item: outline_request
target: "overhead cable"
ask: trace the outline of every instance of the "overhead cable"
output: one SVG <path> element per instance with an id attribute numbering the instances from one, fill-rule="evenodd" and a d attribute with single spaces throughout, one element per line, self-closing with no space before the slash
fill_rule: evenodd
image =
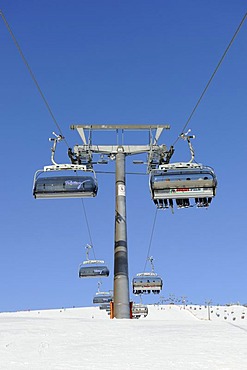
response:
<path id="1" fill-rule="evenodd" d="M 86 212 L 85 205 L 83 199 L 81 199 L 81 203 L 83 208 L 84 215 L 86 223 L 89 236 L 90 244 L 93 248 L 92 248 L 94 256 L 95 260 L 96 258 L 93 242 L 92 237 L 92 235 L 90 229 L 88 220 Z"/>
<path id="2" fill-rule="evenodd" d="M 148 260 L 149 256 L 150 258 L 150 253 L 152 242 L 152 241 L 155 227 L 157 215 L 157 209 L 156 207 L 155 213 L 152 229 L 150 239 L 148 248 L 147 255 L 143 271 L 145 272 Z"/>
<path id="3" fill-rule="evenodd" d="M 173 146 L 176 144 L 179 139 L 181 134 L 183 134 L 189 123 L 191 119 L 199 105 L 207 90 L 209 86 L 217 72 L 223 61 L 226 55 L 234 41 L 242 26 L 247 16 L 247 14 L 246 12 L 235 32 L 232 38 L 224 52 L 221 58 L 211 76 L 205 87 L 198 100 L 192 111 L 185 124 L 180 135 L 178 137 L 173 144 Z"/>
<path id="4" fill-rule="evenodd" d="M 36 78 L 29 64 L 26 59 L 22 50 L 12 30 L 4 15 L 2 11 L 0 9 L 0 14 L 5 24 L 7 29 L 10 34 L 19 53 L 23 61 L 26 66 L 33 81 L 45 105 L 54 123 L 62 136 L 64 137 L 64 136 L 60 127 L 56 119 L 48 102 Z M 68 144 L 65 138 L 64 140 L 68 147 L 70 146 Z"/>
<path id="5" fill-rule="evenodd" d="M 67 142 L 57 121 L 47 100 L 35 76 L 29 64 L 26 59 L 22 50 L 13 32 L 2 11 L 0 9 L 0 15 L 2 18 L 8 31 L 9 32 L 20 55 L 29 72 L 30 75 L 45 105 L 53 121 L 60 133 L 68 148 L 69 148 L 68 142 Z M 81 201 L 88 231 L 90 242 L 92 246 L 93 246 L 91 233 L 89 225 L 85 207 L 83 199 L 81 199 Z M 95 253 L 93 248 L 94 257 Z"/>

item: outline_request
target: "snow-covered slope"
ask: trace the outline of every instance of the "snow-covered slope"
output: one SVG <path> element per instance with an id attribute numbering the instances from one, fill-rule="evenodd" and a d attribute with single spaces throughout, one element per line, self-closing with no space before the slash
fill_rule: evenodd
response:
<path id="1" fill-rule="evenodd" d="M 247 314 L 246 308 L 240 306 L 222 307 L 213 307 L 209 309 L 222 312 L 222 316 L 214 316 L 211 312 L 212 320 L 207 320 L 208 307 L 192 306 L 183 307 L 170 305 L 164 306 L 149 306 L 149 315 L 145 318 L 137 320 L 110 320 L 107 314 L 95 307 L 8 313 L 0 313 L 0 370 L 26 369 L 30 370 L 109 369 L 177 369 L 189 370 L 208 369 L 223 369 L 242 370 L 247 369 L 247 319 L 241 317 Z M 224 319 L 227 313 L 223 310 L 235 311 L 236 320 Z"/>

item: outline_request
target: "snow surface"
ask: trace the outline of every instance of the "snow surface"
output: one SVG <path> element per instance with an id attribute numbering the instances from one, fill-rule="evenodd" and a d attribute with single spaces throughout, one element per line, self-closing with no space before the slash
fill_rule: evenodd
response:
<path id="1" fill-rule="evenodd" d="M 247 369 L 247 308 L 242 306 L 218 306 L 208 307 L 202 306 L 150 305 L 148 317 L 137 320 L 110 320 L 105 311 L 100 311 L 97 307 L 18 312 L 0 313 L 0 370 L 26 369 L 30 370 L 41 369 L 49 370 L 90 369 L 182 369 L 189 370 L 207 369 L 242 370 Z M 208 319 L 209 310 L 211 320 Z"/>

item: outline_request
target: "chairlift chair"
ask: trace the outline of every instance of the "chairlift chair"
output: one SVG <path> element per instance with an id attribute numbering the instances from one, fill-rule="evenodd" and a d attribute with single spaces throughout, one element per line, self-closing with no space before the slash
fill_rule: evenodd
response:
<path id="1" fill-rule="evenodd" d="M 159 274 L 148 272 L 146 273 L 138 273 L 135 278 L 134 276 L 132 283 L 133 289 L 133 294 L 151 294 L 149 293 L 159 294 L 162 289 L 163 283 L 161 277 L 157 275 Z"/>
<path id="2" fill-rule="evenodd" d="M 99 307 L 100 310 L 105 310 L 106 312 L 110 312 L 110 303 L 102 303 Z"/>
<path id="3" fill-rule="evenodd" d="M 104 292 L 98 291 L 95 295 L 93 299 L 93 304 L 106 304 L 111 302 L 113 298 L 111 293 L 109 292 Z"/>
<path id="4" fill-rule="evenodd" d="M 139 273 L 132 279 L 133 294 L 139 295 L 142 294 L 148 294 L 152 293 L 155 294 L 159 294 L 162 289 L 163 285 L 163 282 L 161 277 L 156 273 L 154 271 L 153 257 L 148 257 L 148 261 L 149 260 L 151 264 L 152 270 L 151 272 L 145 272 Z"/>
<path id="5" fill-rule="evenodd" d="M 141 316 L 146 317 L 148 314 L 148 306 L 143 304 L 136 304 L 134 303 L 132 307 L 132 314 L 133 318 L 136 318 L 137 319 L 141 317 Z"/>
<path id="6" fill-rule="evenodd" d="M 109 275 L 109 270 L 104 261 L 102 260 L 93 260 L 89 259 L 89 250 L 93 248 L 91 245 L 87 244 L 86 249 L 86 260 L 81 263 L 79 267 L 79 278 L 91 278 L 108 277 Z"/>
<path id="7" fill-rule="evenodd" d="M 205 166 L 194 162 L 194 151 L 190 140 L 196 137 L 193 135 L 188 135 L 189 131 L 185 134 L 181 134 L 180 137 L 188 143 L 191 155 L 191 158 L 189 162 L 182 162 L 167 164 L 161 164 L 155 169 L 151 170 L 150 175 L 150 186 L 151 196 L 158 209 L 162 209 L 171 208 L 173 211 L 173 202 L 175 201 L 178 208 L 188 208 L 194 205 L 190 205 L 190 198 L 194 199 L 197 207 L 206 208 L 211 204 L 212 198 L 216 195 L 217 180 L 214 171 L 211 167 Z"/>
<path id="8" fill-rule="evenodd" d="M 83 261 L 81 265 L 80 263 L 79 270 L 79 278 L 91 278 L 108 277 L 109 275 L 109 270 L 106 265 L 105 265 L 103 260 L 89 260 L 87 261 Z"/>
<path id="9" fill-rule="evenodd" d="M 70 165 L 67 167 L 60 165 L 59 167 L 51 166 L 45 166 L 43 170 L 38 170 L 35 174 L 33 189 L 33 196 L 37 199 L 44 199 L 67 198 L 89 198 L 97 196 L 98 187 L 95 175 L 91 176 L 69 175 L 60 176 L 56 176 L 44 177 L 43 176 L 39 177 L 40 174 L 48 171 L 55 172 L 59 171 L 68 172 L 68 170 L 73 171 L 86 171 L 85 166 L 77 165 Z M 83 167 L 85 168 L 78 168 Z"/>
<path id="10" fill-rule="evenodd" d="M 158 169 L 152 170 L 150 174 L 150 189 L 152 198 L 157 207 L 163 209 L 173 207 L 173 201 L 175 200 L 178 208 L 187 208 L 191 206 L 190 201 L 191 197 L 195 200 L 195 204 L 199 207 L 208 207 L 216 193 L 217 181 L 215 174 L 212 168 L 201 164 L 189 163 L 174 163 L 170 164 L 160 165 Z"/>
<path id="11" fill-rule="evenodd" d="M 44 166 L 44 168 L 35 172 L 33 184 L 33 196 L 37 199 L 71 198 L 77 198 L 94 197 L 97 195 L 98 187 L 95 173 L 93 169 L 85 164 L 82 165 L 78 164 L 60 164 L 56 163 L 54 158 L 57 144 L 59 142 L 63 139 L 61 136 L 54 133 L 56 139 L 49 139 L 54 142 L 53 144 L 51 158 L 53 164 L 48 166 Z M 45 172 L 46 176 L 42 176 Z"/>

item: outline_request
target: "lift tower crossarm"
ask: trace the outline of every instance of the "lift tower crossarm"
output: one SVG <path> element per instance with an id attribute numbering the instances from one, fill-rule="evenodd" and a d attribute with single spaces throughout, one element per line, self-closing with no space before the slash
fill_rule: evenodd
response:
<path id="1" fill-rule="evenodd" d="M 73 130 L 77 130 L 84 144 L 87 145 L 86 138 L 84 130 L 110 130 L 123 130 L 121 131 L 128 130 L 134 130 L 132 131 L 139 130 L 144 130 L 149 131 L 156 130 L 155 138 L 154 140 L 154 144 L 156 144 L 160 136 L 164 129 L 170 129 L 170 125 L 150 124 L 142 125 L 130 124 L 126 125 L 124 124 L 104 125 L 100 125 L 96 124 L 92 125 L 84 124 L 86 125 L 72 125 L 69 127 Z"/>
<path id="2" fill-rule="evenodd" d="M 73 130 L 76 129 L 86 129 L 103 130 L 101 129 L 110 130 L 123 129 L 123 130 L 127 129 L 128 130 L 145 130 L 162 128 L 165 129 L 170 129 L 170 125 L 150 124 L 140 125 L 132 124 L 124 125 L 126 124 L 103 125 L 105 124 L 97 125 L 99 124 L 94 124 L 92 125 L 72 125 L 69 127 Z"/>
<path id="3" fill-rule="evenodd" d="M 117 154 L 119 146 L 119 145 L 89 145 L 91 146 L 86 145 L 82 146 L 83 145 L 78 145 L 74 147 L 74 151 L 77 155 L 81 151 L 79 150 L 84 151 L 90 148 L 91 153 L 111 154 Z M 140 154 L 149 152 L 151 148 L 151 146 L 147 145 L 120 145 L 122 148 L 125 154 L 128 155 Z"/>

